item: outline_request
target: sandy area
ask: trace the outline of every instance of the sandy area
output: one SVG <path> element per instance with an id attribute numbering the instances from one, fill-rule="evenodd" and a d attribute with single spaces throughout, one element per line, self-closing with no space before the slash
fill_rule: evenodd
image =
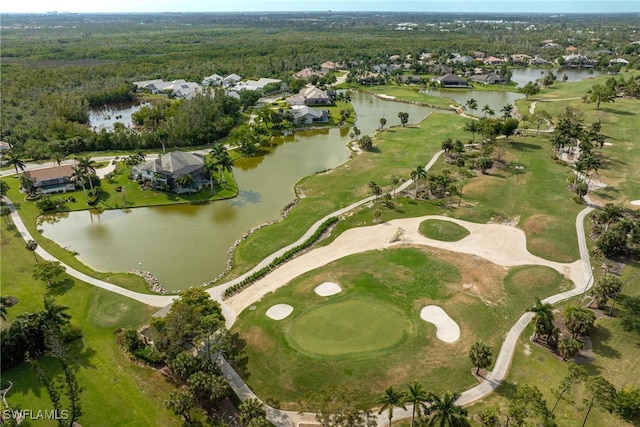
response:
<path id="1" fill-rule="evenodd" d="M 284 264 L 240 293 L 235 295 L 226 301 L 230 308 L 237 314 L 267 294 L 285 285 L 295 278 L 304 273 L 323 266 L 331 262 L 349 255 L 366 251 L 406 245 L 424 245 L 478 256 L 498 265 L 507 267 L 519 265 L 545 265 L 554 269 L 577 284 L 584 280 L 583 264 L 580 260 L 570 263 L 560 263 L 547 260 L 529 253 L 526 247 L 526 237 L 523 231 L 513 226 L 500 224 L 479 224 L 441 216 L 430 215 L 421 217 L 398 219 L 371 226 L 349 229 L 336 238 L 330 245 L 312 250 Z M 428 219 L 439 219 L 457 223 L 470 231 L 470 235 L 456 242 L 447 242 L 425 238 L 419 231 L 419 224 Z M 398 227 L 405 230 L 402 240 L 390 243 Z"/>
<path id="2" fill-rule="evenodd" d="M 632 200 L 634 201 L 629 202 L 633 205 L 640 205 L 640 200 Z"/>
<path id="3" fill-rule="evenodd" d="M 314 290 L 315 293 L 320 296 L 329 296 L 337 294 L 341 292 L 342 290 L 340 286 L 334 283 L 330 282 L 325 282 L 317 286 Z"/>
<path id="4" fill-rule="evenodd" d="M 460 336 L 460 330 L 458 324 L 450 318 L 442 308 L 434 305 L 428 305 L 423 308 L 420 313 L 421 318 L 426 321 L 433 324 L 436 328 L 436 337 L 444 342 L 452 343 L 458 340 Z"/>
<path id="5" fill-rule="evenodd" d="M 293 311 L 293 307 L 287 304 L 277 304 L 272 306 L 267 310 L 266 315 L 270 318 L 274 320 L 282 320 L 289 316 Z"/>

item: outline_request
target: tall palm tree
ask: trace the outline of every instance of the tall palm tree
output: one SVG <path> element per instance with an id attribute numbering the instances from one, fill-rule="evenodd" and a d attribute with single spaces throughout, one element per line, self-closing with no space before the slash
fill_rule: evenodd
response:
<path id="1" fill-rule="evenodd" d="M 417 196 L 417 192 L 419 185 L 419 181 L 422 180 L 426 179 L 427 175 L 427 173 L 424 167 L 420 165 L 418 165 L 415 170 L 414 169 L 411 173 L 411 179 L 415 182 L 414 197 L 415 199 Z"/>
<path id="2" fill-rule="evenodd" d="M 512 104 L 508 103 L 500 110 L 502 111 L 504 119 L 510 118 L 513 116 L 512 115 L 514 107 Z"/>
<path id="3" fill-rule="evenodd" d="M 404 404 L 406 397 L 405 393 L 400 391 L 395 390 L 391 385 L 385 391 L 382 396 L 376 399 L 375 404 L 381 405 L 379 411 L 379 415 L 385 410 L 389 411 L 388 412 L 389 427 L 391 427 L 392 420 L 393 416 L 393 411 L 395 407 L 400 407 L 406 410 L 406 408 Z"/>
<path id="4" fill-rule="evenodd" d="M 207 158 L 205 162 L 205 170 L 209 173 L 210 179 L 210 191 L 213 195 L 213 189 L 214 175 L 218 170 L 218 164 L 212 159 Z"/>
<path id="5" fill-rule="evenodd" d="M 384 130 L 384 126 L 385 126 L 387 121 L 385 117 L 381 117 L 379 123 L 380 121 L 380 129 L 381 131 Z"/>
<path id="6" fill-rule="evenodd" d="M 481 341 L 476 341 L 471 347 L 469 351 L 469 356 L 473 364 L 476 368 L 476 375 L 479 375 L 479 370 L 487 368 L 491 365 L 492 361 L 492 349 L 487 345 Z"/>
<path id="7" fill-rule="evenodd" d="M 189 174 L 185 174 L 180 176 L 175 179 L 175 183 L 178 187 L 182 188 L 186 188 L 187 186 L 190 190 L 191 188 L 195 182 L 195 180 L 193 176 Z"/>
<path id="8" fill-rule="evenodd" d="M 465 108 L 466 107 L 470 110 L 472 115 L 473 115 L 474 112 L 478 107 L 477 99 L 476 101 L 474 98 L 470 98 L 465 104 Z"/>
<path id="9" fill-rule="evenodd" d="M 10 150 L 7 155 L 5 162 L 10 165 L 11 165 L 15 168 L 16 174 L 17 176 L 19 173 L 18 168 L 22 171 L 24 171 L 26 167 L 26 164 L 14 150 Z"/>
<path id="10" fill-rule="evenodd" d="M 416 414 L 420 417 L 423 409 L 427 413 L 429 409 L 427 403 L 429 400 L 429 395 L 420 383 L 414 381 L 413 385 L 408 385 L 408 392 L 406 396 L 406 402 L 413 404 L 411 422 L 411 427 L 413 427 Z"/>
<path id="11" fill-rule="evenodd" d="M 86 190 L 85 183 L 84 183 L 86 178 L 87 178 L 86 174 L 76 166 L 72 166 L 72 173 L 70 177 L 76 186 L 79 182 L 82 187 L 86 198 L 88 199 L 88 196 Z"/>
<path id="12" fill-rule="evenodd" d="M 63 161 L 64 161 L 66 156 L 62 153 L 57 151 L 52 153 L 51 158 L 55 164 L 57 164 L 59 167 Z"/>
<path id="13" fill-rule="evenodd" d="M 465 427 L 470 425 L 467 416 L 467 411 L 463 408 L 455 403 L 460 396 L 460 393 L 456 393 L 446 392 L 442 398 L 434 393 L 429 394 L 431 404 L 430 407 L 430 411 L 431 415 L 428 422 L 427 426 L 452 427 Z"/>
<path id="14" fill-rule="evenodd" d="M 28 240 L 25 245 L 26 249 L 33 252 L 36 262 L 38 262 L 38 259 L 36 254 L 35 251 L 37 249 L 38 245 L 34 240 Z"/>
<path id="15" fill-rule="evenodd" d="M 485 104 L 482 109 L 482 113 L 483 111 L 485 118 L 488 114 L 489 116 L 493 116 L 495 115 L 495 111 L 487 104 Z"/>
<path id="16" fill-rule="evenodd" d="M 228 153 L 225 148 L 225 151 L 221 153 L 219 157 L 217 157 L 217 165 L 220 175 L 220 181 L 224 184 L 226 184 L 226 180 L 224 176 L 224 171 L 231 172 L 233 167 L 233 161 Z"/>
<path id="17" fill-rule="evenodd" d="M 540 335 L 548 336 L 554 328 L 554 323 L 553 305 L 546 303 L 542 303 L 540 299 L 536 297 L 534 306 L 527 310 L 535 314 L 534 321 L 534 341 L 536 341 Z"/>
<path id="18" fill-rule="evenodd" d="M 96 173 L 95 166 L 95 162 L 88 156 L 79 156 L 75 158 L 77 164 L 77 168 L 83 172 L 90 185 L 93 194 L 93 189 L 94 191 L 91 175 Z"/>

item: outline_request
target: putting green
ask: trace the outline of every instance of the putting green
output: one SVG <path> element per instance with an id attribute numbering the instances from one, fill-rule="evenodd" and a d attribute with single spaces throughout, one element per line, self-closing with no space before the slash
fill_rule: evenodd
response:
<path id="1" fill-rule="evenodd" d="M 293 346 L 311 355 L 332 356 L 381 351 L 385 349 L 391 349 L 405 337 L 410 326 L 409 320 L 402 313 L 397 311 L 391 306 L 385 303 L 360 299 L 351 299 L 334 303 L 324 304 L 305 313 L 294 319 L 291 327 L 286 329 L 287 338 Z"/>
<path id="2" fill-rule="evenodd" d="M 422 222 L 419 227 L 420 232 L 426 237 L 437 240 L 451 242 L 458 241 L 469 235 L 470 233 L 467 229 L 451 221 L 431 219 Z"/>

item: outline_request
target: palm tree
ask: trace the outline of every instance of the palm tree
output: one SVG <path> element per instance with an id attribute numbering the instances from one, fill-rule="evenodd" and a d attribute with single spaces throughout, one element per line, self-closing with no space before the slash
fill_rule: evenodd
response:
<path id="1" fill-rule="evenodd" d="M 492 349 L 481 341 L 476 341 L 471 347 L 468 354 L 473 364 L 476 368 L 476 375 L 479 375 L 479 370 L 487 368 L 491 365 L 492 361 Z"/>
<path id="2" fill-rule="evenodd" d="M 247 425 L 253 420 L 257 418 L 266 418 L 266 411 L 263 403 L 259 400 L 255 398 L 248 398 L 241 403 L 239 407 L 240 415 L 240 419 L 243 424 Z"/>
<path id="3" fill-rule="evenodd" d="M 419 181 L 422 180 L 426 179 L 427 175 L 427 173 L 424 167 L 420 165 L 418 165 L 415 170 L 414 169 L 411 173 L 411 179 L 415 182 L 414 197 L 415 199 L 417 196 L 417 192 L 419 185 Z"/>
<path id="4" fill-rule="evenodd" d="M 233 167 L 233 161 L 228 153 L 225 149 L 217 158 L 217 164 L 220 175 L 220 179 L 223 184 L 226 184 L 226 180 L 224 176 L 224 171 L 231 172 Z"/>
<path id="5" fill-rule="evenodd" d="M 16 174 L 17 176 L 19 173 L 18 168 L 22 171 L 24 171 L 26 167 L 26 165 L 24 161 L 18 156 L 17 152 L 10 150 L 7 155 L 5 162 L 10 165 L 11 165 L 15 168 Z"/>
<path id="6" fill-rule="evenodd" d="M 395 198 L 396 193 L 396 189 L 397 185 L 400 181 L 398 177 L 396 175 L 392 175 L 390 179 L 393 189 L 393 198 Z"/>
<path id="7" fill-rule="evenodd" d="M 89 183 L 92 193 L 94 189 L 91 177 L 92 174 L 95 174 L 95 163 L 90 157 L 86 156 L 80 156 L 75 158 L 77 164 L 77 168 L 82 171 Z"/>
<path id="8" fill-rule="evenodd" d="M 465 427 L 470 425 L 467 416 L 467 411 L 463 408 L 455 403 L 460 396 L 460 393 L 456 393 L 446 392 L 442 398 L 433 393 L 429 393 L 430 407 L 430 411 L 431 415 L 428 422 L 427 426 L 452 427 Z"/>
<path id="9" fill-rule="evenodd" d="M 64 160 L 66 156 L 62 153 L 57 151 L 52 153 L 51 157 L 54 163 L 60 166 L 61 164 Z"/>
<path id="10" fill-rule="evenodd" d="M 527 311 L 535 313 L 534 322 L 535 327 L 533 340 L 536 341 L 540 335 L 548 336 L 554 328 L 554 317 L 552 304 L 542 303 L 540 299 L 536 297 L 534 306 Z"/>
<path id="11" fill-rule="evenodd" d="M 85 184 L 84 183 L 86 178 L 86 174 L 76 166 L 72 166 L 72 171 L 73 171 L 70 177 L 76 186 L 79 182 L 83 189 L 84 194 L 88 201 L 88 196 L 86 190 Z"/>
<path id="12" fill-rule="evenodd" d="M 428 411 L 428 407 L 426 404 L 429 400 L 429 395 L 424 389 L 422 385 L 416 381 L 411 385 L 408 385 L 408 392 L 406 396 L 406 402 L 413 404 L 411 422 L 411 427 L 413 427 L 416 414 L 416 412 L 420 418 L 422 410 L 426 412 Z"/>
<path id="13" fill-rule="evenodd" d="M 175 183 L 178 187 L 183 188 L 188 187 L 190 190 L 195 181 L 195 180 L 192 175 L 188 174 L 184 174 L 186 175 L 182 175 L 175 179 Z"/>
<path id="14" fill-rule="evenodd" d="M 478 108 L 478 104 L 476 100 L 474 98 L 470 98 L 465 104 L 465 107 L 469 109 L 473 116 L 473 112 Z"/>
<path id="15" fill-rule="evenodd" d="M 514 108 L 513 104 L 507 103 L 501 110 L 505 119 L 510 118 L 512 117 L 512 113 Z"/>
<path id="16" fill-rule="evenodd" d="M 383 131 L 384 127 L 385 126 L 387 121 L 385 117 L 381 117 L 383 118 L 380 118 L 380 131 Z"/>
<path id="17" fill-rule="evenodd" d="M 218 171 L 217 163 L 216 163 L 211 159 L 207 159 L 205 162 L 205 170 L 209 173 L 210 179 L 210 191 L 212 195 L 213 193 L 213 183 L 214 179 L 213 175 Z"/>
<path id="18" fill-rule="evenodd" d="M 391 424 L 393 416 L 393 410 L 396 406 L 406 410 L 404 403 L 406 398 L 405 392 L 397 391 L 390 385 L 385 391 L 382 396 L 376 399 L 375 403 L 381 405 L 379 412 L 380 415 L 386 409 L 388 412 L 389 427 L 391 427 Z"/>
<path id="19" fill-rule="evenodd" d="M 38 259 L 36 254 L 35 251 L 37 249 L 38 245 L 34 240 L 28 240 L 25 245 L 26 249 L 33 252 L 36 262 L 38 262 Z"/>
<path id="20" fill-rule="evenodd" d="M 485 104 L 482 109 L 483 112 L 485 117 L 488 115 L 490 116 L 494 116 L 495 115 L 495 111 L 487 104 Z"/>
<path id="21" fill-rule="evenodd" d="M 565 361 L 569 358 L 574 356 L 581 350 L 583 346 L 582 342 L 576 339 L 572 338 L 562 338 L 558 344 L 558 353 L 564 358 L 561 360 Z"/>

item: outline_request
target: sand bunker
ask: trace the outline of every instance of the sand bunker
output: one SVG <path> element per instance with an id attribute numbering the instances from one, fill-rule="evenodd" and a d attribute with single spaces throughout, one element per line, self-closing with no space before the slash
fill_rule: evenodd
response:
<path id="1" fill-rule="evenodd" d="M 340 286 L 334 283 L 330 282 L 324 282 L 316 287 L 314 290 L 315 293 L 320 296 L 329 296 L 337 294 L 341 292 L 342 290 Z"/>
<path id="2" fill-rule="evenodd" d="M 424 320 L 435 325 L 437 338 L 448 343 L 452 343 L 459 339 L 460 333 L 460 329 L 456 322 L 451 319 L 442 308 L 434 305 L 428 305 L 421 310 L 420 317 Z"/>
<path id="3" fill-rule="evenodd" d="M 634 201 L 629 202 L 633 205 L 640 205 L 640 200 L 632 200 Z"/>
<path id="4" fill-rule="evenodd" d="M 266 315 L 270 318 L 274 320 L 280 320 L 284 319 L 290 315 L 293 311 L 293 307 L 287 304 L 277 304 L 272 306 L 267 310 Z"/>

